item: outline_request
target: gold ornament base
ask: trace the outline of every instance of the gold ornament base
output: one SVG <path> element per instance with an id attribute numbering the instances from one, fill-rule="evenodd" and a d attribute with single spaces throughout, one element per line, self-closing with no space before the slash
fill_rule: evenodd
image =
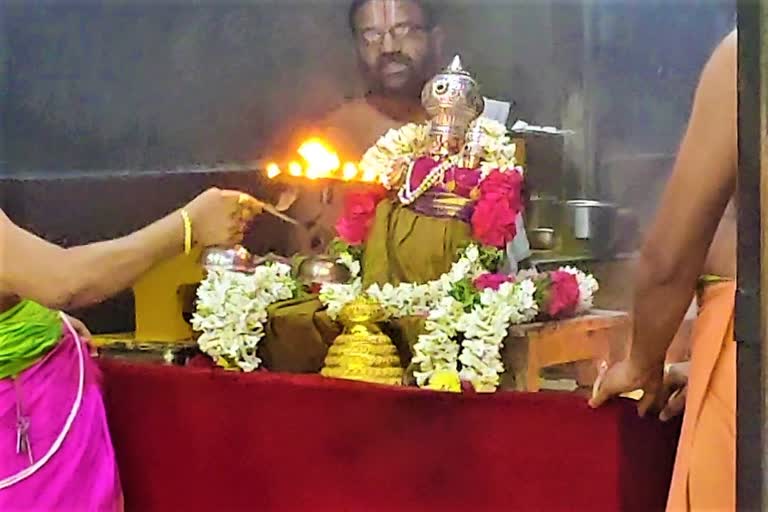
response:
<path id="1" fill-rule="evenodd" d="M 385 320 L 386 316 L 378 303 L 368 297 L 359 297 L 343 307 L 338 317 L 344 328 L 343 333 L 335 339 L 326 356 L 321 375 L 328 377 L 390 385 L 400 385 L 404 373 L 396 347 L 390 338 L 381 332 L 377 324 Z"/>

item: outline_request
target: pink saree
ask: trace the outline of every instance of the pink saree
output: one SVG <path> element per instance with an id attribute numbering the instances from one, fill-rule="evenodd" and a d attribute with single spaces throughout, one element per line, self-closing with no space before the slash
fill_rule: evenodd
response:
<path id="1" fill-rule="evenodd" d="M 98 369 L 89 356 L 85 346 L 65 319 L 65 335 L 53 350 L 33 366 L 25 370 L 15 379 L 0 379 L 0 511 L 7 512 L 45 511 L 80 512 L 122 511 L 122 495 L 100 389 Z"/>

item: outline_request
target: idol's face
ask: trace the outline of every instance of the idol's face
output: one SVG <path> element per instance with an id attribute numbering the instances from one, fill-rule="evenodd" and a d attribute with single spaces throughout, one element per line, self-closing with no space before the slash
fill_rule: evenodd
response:
<path id="1" fill-rule="evenodd" d="M 354 21 L 357 50 L 361 65 L 369 86 L 373 92 L 399 96 L 418 96 L 424 84 L 435 72 L 441 44 L 439 29 L 426 27 L 427 21 L 424 13 L 418 4 L 410 0 L 370 0 L 357 10 Z"/>

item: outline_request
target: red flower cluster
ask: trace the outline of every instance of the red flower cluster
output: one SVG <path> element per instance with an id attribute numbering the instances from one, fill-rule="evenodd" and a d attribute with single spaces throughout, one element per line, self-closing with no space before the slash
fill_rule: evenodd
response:
<path id="1" fill-rule="evenodd" d="M 356 192 L 348 194 L 345 198 L 344 210 L 341 217 L 337 221 L 335 227 L 340 238 L 347 243 L 351 245 L 359 245 L 365 242 L 375 215 L 375 211 L 379 202 L 386 197 L 386 190 L 381 187 L 376 187 L 363 192 Z"/>
<path id="2" fill-rule="evenodd" d="M 482 244 L 502 248 L 516 236 L 516 219 L 522 208 L 521 192 L 523 183 L 523 178 L 520 172 L 514 171 L 501 172 L 495 169 L 480 184 L 480 196 L 476 203 L 471 220 L 473 237 Z"/>
<path id="3" fill-rule="evenodd" d="M 574 314 L 578 305 L 580 295 L 577 278 L 571 273 L 563 271 L 554 271 L 549 273 L 549 279 L 550 283 L 546 313 L 553 318 L 567 316 Z"/>

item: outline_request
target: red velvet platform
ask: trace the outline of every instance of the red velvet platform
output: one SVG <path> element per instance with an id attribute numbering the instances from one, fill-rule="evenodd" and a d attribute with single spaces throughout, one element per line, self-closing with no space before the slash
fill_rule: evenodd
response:
<path id="1" fill-rule="evenodd" d="M 597 411 L 589 410 L 583 397 L 569 394 L 539 393 L 498 393 L 494 395 L 458 395 L 336 381 L 317 376 L 259 373 L 244 375 L 208 369 L 129 364 L 102 359 L 109 418 L 128 511 L 272 511 L 351 512 L 549 511 L 662 511 L 670 478 L 678 428 L 649 419 L 638 419 L 632 402 L 620 401 Z"/>

